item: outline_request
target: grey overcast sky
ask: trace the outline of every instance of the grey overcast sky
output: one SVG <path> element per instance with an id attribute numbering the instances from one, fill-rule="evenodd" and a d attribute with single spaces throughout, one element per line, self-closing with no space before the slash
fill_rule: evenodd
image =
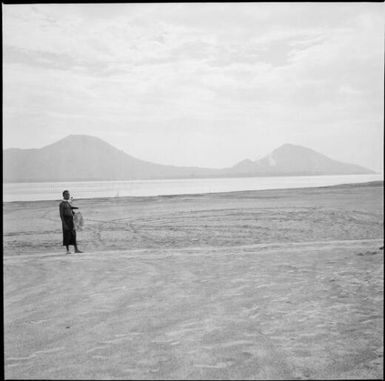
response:
<path id="1" fill-rule="evenodd" d="M 304 145 L 337 160 L 359 164 L 379 171 L 383 171 L 384 33 L 384 3 L 311 3 L 261 3 L 45 4 L 3 5 L 3 148 L 39 148 L 52 143 L 70 134 L 87 134 L 96 136 L 138 158 L 164 164 L 220 168 L 232 165 L 246 158 L 257 159 L 285 143 Z"/>

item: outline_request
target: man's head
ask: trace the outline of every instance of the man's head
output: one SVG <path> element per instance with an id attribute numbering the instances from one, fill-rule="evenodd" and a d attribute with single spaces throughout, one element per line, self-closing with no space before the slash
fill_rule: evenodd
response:
<path id="1" fill-rule="evenodd" d="M 63 197 L 65 200 L 69 200 L 70 196 L 70 194 L 68 190 L 64 190 L 63 193 Z"/>

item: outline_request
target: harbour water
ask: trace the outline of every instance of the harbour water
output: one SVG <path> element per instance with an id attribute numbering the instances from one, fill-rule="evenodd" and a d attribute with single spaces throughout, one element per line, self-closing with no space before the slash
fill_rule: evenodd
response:
<path id="1" fill-rule="evenodd" d="M 258 190 L 314 187 L 366 182 L 383 180 L 383 174 L 373 174 L 369 175 L 301 176 L 277 177 L 261 177 L 227 178 L 183 179 L 157 180 L 106 181 L 31 183 L 3 183 L 3 202 L 22 201 L 55 200 L 61 200 L 63 189 L 68 189 L 75 199 L 110 197 L 174 195 L 241 191 L 250 190 Z"/>

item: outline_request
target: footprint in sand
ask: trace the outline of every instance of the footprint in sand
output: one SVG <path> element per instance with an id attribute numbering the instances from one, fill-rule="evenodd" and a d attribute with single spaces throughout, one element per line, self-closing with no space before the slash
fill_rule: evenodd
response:
<path id="1" fill-rule="evenodd" d="M 102 341 L 104 342 L 101 343 L 106 344 L 118 344 L 120 343 L 129 340 L 125 337 L 120 337 L 118 338 Z"/>
<path id="2" fill-rule="evenodd" d="M 373 255 L 379 254 L 378 252 L 374 251 L 368 251 L 364 253 L 359 253 L 356 255 L 360 256 L 364 256 Z"/>
<path id="3" fill-rule="evenodd" d="M 21 361 L 25 361 L 33 359 L 36 355 L 34 354 L 32 354 L 26 357 L 11 357 L 6 359 L 6 362 L 12 361 L 11 362 L 15 361 L 17 362 Z"/>
<path id="4" fill-rule="evenodd" d="M 31 320 L 27 323 L 34 324 L 40 324 L 50 321 L 46 319 L 42 319 L 40 320 Z"/>
<path id="5" fill-rule="evenodd" d="M 107 356 L 97 355 L 93 355 L 92 358 L 97 359 L 103 360 L 107 360 Z"/>
<path id="6" fill-rule="evenodd" d="M 87 354 L 89 354 L 96 351 L 100 350 L 104 350 L 105 348 L 105 346 L 98 346 L 94 347 L 86 351 Z"/>

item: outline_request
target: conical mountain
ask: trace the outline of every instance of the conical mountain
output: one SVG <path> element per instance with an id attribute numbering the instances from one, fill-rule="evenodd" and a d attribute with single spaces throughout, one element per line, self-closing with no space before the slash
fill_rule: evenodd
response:
<path id="1" fill-rule="evenodd" d="M 371 170 L 358 165 L 345 163 L 334 160 L 326 156 L 311 149 L 302 146 L 290 144 L 284 144 L 261 159 L 253 161 L 249 160 L 244 160 L 233 167 L 233 171 L 247 175 L 264 175 L 268 176 L 275 175 L 325 175 L 348 174 L 363 174 L 376 173 Z"/>
<path id="2" fill-rule="evenodd" d="M 8 149 L 3 152 L 3 178 L 5 182 L 64 181 L 85 181 L 118 180 L 168 178 L 203 176 L 211 174 L 211 170 L 197 168 L 168 166 L 149 162 L 135 158 L 96 137 L 85 135 L 71 135 L 57 142 L 39 149 L 22 150 L 18 149 Z"/>

